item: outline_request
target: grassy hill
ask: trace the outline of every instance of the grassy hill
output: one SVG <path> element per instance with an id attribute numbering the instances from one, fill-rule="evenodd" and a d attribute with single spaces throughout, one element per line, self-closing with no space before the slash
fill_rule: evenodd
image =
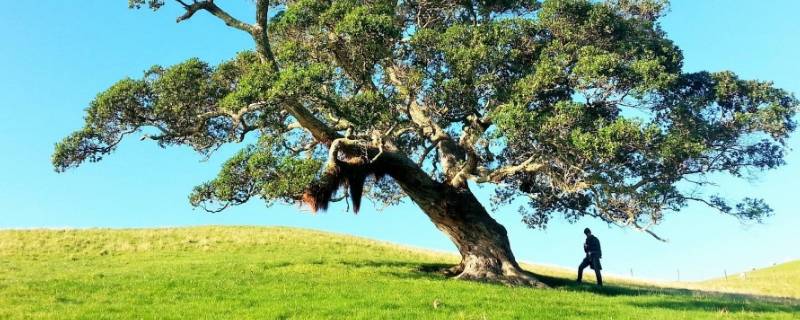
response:
<path id="1" fill-rule="evenodd" d="M 800 300 L 800 260 L 765 268 L 738 274 L 729 275 L 727 279 L 723 278 L 704 281 L 692 286 L 692 288 L 698 288 L 709 290 L 745 293 L 777 296 L 790 297 Z"/>
<path id="2" fill-rule="evenodd" d="M 353 237 L 291 228 L 233 227 L 200 227 L 196 228 L 119 230 L 56 230 L 0 231 L 0 319 L 69 318 L 101 319 L 106 318 L 259 318 L 435 319 L 568 319 L 575 318 L 598 319 L 797 319 L 800 315 L 800 305 L 797 300 L 705 293 L 697 291 L 661 288 L 610 280 L 608 286 L 600 291 L 589 285 L 577 286 L 562 271 L 533 267 L 555 289 L 543 290 L 450 280 L 429 271 L 458 261 L 455 256 L 405 248 L 400 246 Z"/>

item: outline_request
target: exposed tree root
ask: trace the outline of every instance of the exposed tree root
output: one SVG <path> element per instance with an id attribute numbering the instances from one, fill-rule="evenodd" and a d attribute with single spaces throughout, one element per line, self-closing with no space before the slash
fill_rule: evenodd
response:
<path id="1" fill-rule="evenodd" d="M 500 283 L 511 286 L 523 286 L 539 288 L 549 288 L 549 286 L 542 282 L 532 275 L 524 271 L 498 274 L 493 272 L 466 272 L 466 271 L 454 277 L 454 279 L 494 283 Z"/>
<path id="2" fill-rule="evenodd" d="M 474 281 L 490 283 L 498 283 L 510 286 L 520 286 L 540 288 L 549 288 L 549 286 L 536 278 L 534 275 L 526 271 L 510 266 L 500 271 L 493 271 L 492 268 L 473 268 L 465 271 L 463 263 L 454 266 L 441 269 L 440 273 L 446 276 L 461 280 Z"/>

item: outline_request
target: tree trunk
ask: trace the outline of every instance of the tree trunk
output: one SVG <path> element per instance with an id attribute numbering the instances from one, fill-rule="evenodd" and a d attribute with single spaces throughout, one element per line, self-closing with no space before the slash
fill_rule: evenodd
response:
<path id="1" fill-rule="evenodd" d="M 513 285 L 523 285 L 539 287 L 548 287 L 532 275 L 520 268 L 513 255 L 505 228 L 492 218 L 470 190 L 466 187 L 457 188 L 434 181 L 423 172 L 388 165 L 389 173 L 398 183 L 407 195 L 422 209 L 435 225 L 453 241 L 462 256 L 460 264 L 448 270 L 449 274 L 459 279 L 497 282 Z"/>
<path id="2" fill-rule="evenodd" d="M 512 252 L 505 228 L 490 216 L 471 191 L 467 188 L 459 189 L 443 186 L 446 191 L 440 194 L 444 197 L 435 203 L 425 202 L 417 202 L 433 223 L 453 241 L 460 253 L 462 258 L 460 264 L 450 269 L 449 273 L 459 279 L 498 282 L 513 285 L 526 285 L 540 287 L 547 287 L 529 273 L 521 269 Z"/>

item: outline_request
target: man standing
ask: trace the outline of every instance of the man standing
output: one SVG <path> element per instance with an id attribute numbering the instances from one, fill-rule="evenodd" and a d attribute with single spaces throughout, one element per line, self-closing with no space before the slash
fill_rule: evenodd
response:
<path id="1" fill-rule="evenodd" d="M 584 233 L 586 236 L 586 240 L 584 244 L 584 250 L 586 255 L 579 267 L 577 282 L 581 284 L 582 280 L 583 271 L 588 265 L 594 270 L 596 277 L 598 286 L 602 286 L 601 266 L 600 261 L 602 257 L 602 253 L 599 239 L 592 234 L 590 228 L 585 228 Z"/>

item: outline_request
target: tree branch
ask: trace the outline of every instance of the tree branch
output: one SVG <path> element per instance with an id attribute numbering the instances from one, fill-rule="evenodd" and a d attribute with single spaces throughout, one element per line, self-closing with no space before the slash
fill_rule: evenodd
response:
<path id="1" fill-rule="evenodd" d="M 475 174 L 481 161 L 479 154 L 475 146 L 488 127 L 489 125 L 483 122 L 479 119 L 477 109 L 474 114 L 466 116 L 463 121 L 464 123 L 463 132 L 459 140 L 458 145 L 462 147 L 466 155 L 466 159 L 457 174 L 451 179 L 450 184 L 454 186 L 460 186 L 464 185 L 471 175 Z"/>
<path id="2" fill-rule="evenodd" d="M 296 101 L 287 102 L 286 110 L 297 120 L 297 124 L 310 132 L 315 139 L 325 144 L 330 144 L 335 140 L 342 137 L 338 132 L 318 119 L 306 108 Z"/>
<path id="3" fill-rule="evenodd" d="M 409 101 L 406 112 L 410 119 L 420 130 L 424 136 L 437 146 L 438 150 L 439 160 L 443 172 L 449 181 L 458 176 L 460 169 L 458 163 L 467 160 L 467 155 L 465 149 L 456 142 L 448 132 L 443 129 L 429 114 L 428 107 L 417 102 L 412 90 L 406 86 L 402 78 L 404 77 L 403 72 L 397 65 L 386 68 L 387 75 L 393 85 L 407 92 Z"/>
<path id="4" fill-rule="evenodd" d="M 658 240 L 662 242 L 668 242 L 668 240 L 664 238 L 661 237 L 649 229 L 649 226 L 645 227 L 641 227 L 635 222 L 630 225 L 635 229 L 633 230 L 635 230 L 649 234 L 649 235 Z"/>
<path id="5" fill-rule="evenodd" d="M 515 174 L 524 172 L 527 173 L 533 173 L 543 168 L 545 164 L 534 162 L 533 156 L 520 164 L 502 167 L 491 171 L 484 168 L 479 169 L 476 175 L 471 176 L 472 179 L 479 183 L 484 183 L 488 182 L 495 183 L 500 183 L 505 178 Z"/>
<path id="6" fill-rule="evenodd" d="M 268 33 L 268 24 L 269 0 L 257 0 L 256 5 L 256 24 L 252 26 L 252 32 L 251 32 L 256 44 L 256 50 L 261 58 L 262 62 L 271 64 L 274 71 L 278 71 L 279 67 L 272 51 Z"/>
<path id="7" fill-rule="evenodd" d="M 186 11 L 183 15 L 179 16 L 175 21 L 179 23 L 190 18 L 197 12 L 201 10 L 205 10 L 223 21 L 226 25 L 246 32 L 253 35 L 253 26 L 243 22 L 235 18 L 219 7 L 212 0 L 198 1 L 188 4 L 183 1 L 179 1 L 175 0 L 183 6 Z"/>

